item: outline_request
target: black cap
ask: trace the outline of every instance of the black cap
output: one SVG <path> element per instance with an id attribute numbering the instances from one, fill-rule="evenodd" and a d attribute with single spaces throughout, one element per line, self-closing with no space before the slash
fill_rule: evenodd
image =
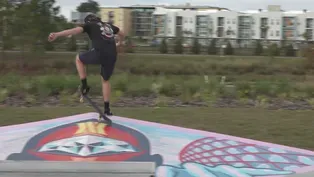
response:
<path id="1" fill-rule="evenodd" d="M 84 20 L 85 23 L 100 22 L 101 22 L 101 19 L 94 14 L 90 14 L 86 16 Z"/>

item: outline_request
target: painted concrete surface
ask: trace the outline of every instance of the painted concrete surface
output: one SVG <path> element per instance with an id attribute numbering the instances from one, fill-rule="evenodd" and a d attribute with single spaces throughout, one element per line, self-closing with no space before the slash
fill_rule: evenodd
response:
<path id="1" fill-rule="evenodd" d="M 113 123 L 112 128 L 97 122 L 98 113 L 88 113 L 73 116 L 38 122 L 4 127 L 0 127 L 0 160 L 78 161 L 145 162 L 154 162 L 156 165 L 156 177 L 266 177 L 293 176 L 300 173 L 314 172 L 314 152 L 300 149 L 230 136 L 214 133 L 182 128 L 119 117 L 112 117 Z"/>

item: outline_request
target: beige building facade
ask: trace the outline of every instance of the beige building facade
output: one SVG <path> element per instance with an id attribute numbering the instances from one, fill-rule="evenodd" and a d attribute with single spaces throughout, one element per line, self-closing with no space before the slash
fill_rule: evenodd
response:
<path id="1" fill-rule="evenodd" d="M 131 25 L 132 27 L 132 20 L 131 11 L 132 10 L 123 8 L 115 7 L 101 7 L 100 12 L 100 14 L 99 14 L 102 20 L 102 21 L 109 22 L 110 22 L 124 31 L 125 35 L 130 35 Z"/>

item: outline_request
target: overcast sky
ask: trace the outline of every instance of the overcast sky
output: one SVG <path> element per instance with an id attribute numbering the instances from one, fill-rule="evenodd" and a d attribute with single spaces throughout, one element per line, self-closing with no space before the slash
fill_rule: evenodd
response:
<path id="1" fill-rule="evenodd" d="M 194 5 L 203 5 L 223 7 L 228 8 L 232 10 L 249 10 L 263 8 L 261 9 L 266 9 L 268 5 L 281 5 L 282 10 L 301 10 L 306 9 L 314 12 L 314 4 L 313 0 L 193 0 L 191 4 Z M 180 4 L 184 4 L 190 1 L 176 0 L 98 0 L 100 6 L 124 6 L 138 4 L 154 5 L 164 3 L 175 5 Z M 84 2 L 87 0 L 57 0 L 57 4 L 61 7 L 61 12 L 65 17 L 70 18 L 71 11 L 75 11 L 76 7 L 82 2 Z"/>

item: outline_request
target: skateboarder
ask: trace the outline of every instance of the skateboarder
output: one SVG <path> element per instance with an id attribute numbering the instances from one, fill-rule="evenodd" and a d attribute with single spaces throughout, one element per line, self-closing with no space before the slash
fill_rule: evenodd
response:
<path id="1" fill-rule="evenodd" d="M 124 34 L 118 27 L 106 22 L 102 22 L 100 18 L 93 14 L 90 14 L 85 17 L 83 25 L 70 29 L 59 32 L 54 32 L 49 35 L 48 39 L 50 42 L 55 40 L 59 37 L 63 37 L 72 35 L 76 35 L 82 33 L 87 33 L 92 42 L 92 49 L 86 52 L 80 54 L 76 56 L 76 66 L 79 76 L 81 80 L 81 84 L 80 88 L 83 94 L 87 94 L 90 88 L 87 83 L 87 78 L 85 69 L 85 65 L 92 64 L 100 65 L 100 74 L 102 77 L 102 90 L 104 102 L 104 111 L 105 115 L 113 115 L 110 110 L 109 101 L 111 90 L 109 81 L 114 69 L 117 58 L 117 46 L 121 45 L 124 38 Z M 115 35 L 118 35 L 119 42 L 117 44 L 115 39 Z"/>

